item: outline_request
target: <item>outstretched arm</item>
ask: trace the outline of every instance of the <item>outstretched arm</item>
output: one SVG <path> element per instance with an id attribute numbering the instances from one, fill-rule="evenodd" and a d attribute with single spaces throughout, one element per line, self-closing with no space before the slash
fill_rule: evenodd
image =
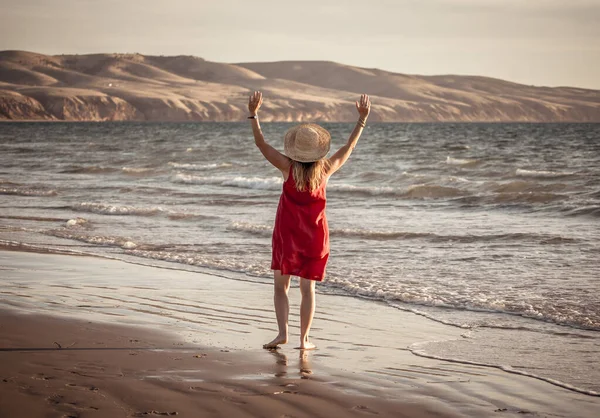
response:
<path id="1" fill-rule="evenodd" d="M 250 97 L 248 106 L 250 114 L 255 143 L 263 155 L 270 163 L 281 171 L 285 176 L 289 169 L 291 162 L 289 158 L 278 151 L 266 142 L 261 130 L 258 118 L 258 111 L 262 103 L 262 92 L 255 91 Z"/>
<path id="2" fill-rule="evenodd" d="M 369 96 L 363 93 L 359 101 L 356 102 L 356 106 L 360 117 L 346 144 L 339 149 L 329 160 L 329 170 L 328 175 L 332 174 L 341 168 L 347 160 L 355 147 L 366 124 L 366 121 L 370 112 L 370 108 L 371 104 Z"/>

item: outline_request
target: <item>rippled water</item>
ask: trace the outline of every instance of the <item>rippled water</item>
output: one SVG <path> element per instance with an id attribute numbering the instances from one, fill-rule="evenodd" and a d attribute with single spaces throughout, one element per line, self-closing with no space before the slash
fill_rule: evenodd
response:
<path id="1" fill-rule="evenodd" d="M 600 324 L 600 124 L 373 124 L 367 129 L 347 165 L 331 179 L 327 190 L 332 252 L 323 291 L 385 300 L 392 306 L 484 334 L 486 328 L 517 330 L 552 340 L 551 346 L 562 346 L 562 330 L 592 341 L 592 354 L 598 352 Z M 0 124 L 0 237 L 6 242 L 23 242 L 47 248 L 74 250 L 151 262 L 156 259 L 182 264 L 244 273 L 253 280 L 269 280 L 270 237 L 282 181 L 277 170 L 267 164 L 255 146 L 247 124 L 26 123 Z M 288 124 L 263 124 L 267 140 L 280 148 Z M 343 145 L 352 127 L 347 124 L 327 124 L 333 135 L 332 149 Z M 458 342 L 451 353 L 475 360 L 485 351 Z M 444 356 L 447 347 L 430 346 L 431 353 Z M 564 366 L 567 371 L 587 359 L 579 358 Z"/>

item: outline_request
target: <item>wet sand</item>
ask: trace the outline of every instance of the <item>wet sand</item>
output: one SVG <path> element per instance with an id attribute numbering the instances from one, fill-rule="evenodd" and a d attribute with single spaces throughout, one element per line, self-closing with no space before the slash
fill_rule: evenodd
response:
<path id="1" fill-rule="evenodd" d="M 361 416 L 375 413 L 385 416 L 426 417 L 445 416 L 420 405 L 411 405 L 365 396 L 358 396 L 338 390 L 332 390 L 323 382 L 311 379 L 309 364 L 301 358 L 288 359 L 284 353 L 272 352 L 263 356 L 201 348 L 179 342 L 176 337 L 140 329 L 44 316 L 16 314 L 3 311 L 0 315 L 2 333 L 0 355 L 2 359 L 0 413 L 1 417 L 133 417 L 156 416 L 211 417 L 224 416 L 233 417 L 284 416 L 306 417 Z M 288 369 L 295 369 L 297 376 L 287 376 Z"/>
<path id="2" fill-rule="evenodd" d="M 190 416 L 274 416 L 278 417 L 353 416 L 520 416 L 595 417 L 600 409 L 600 399 L 576 393 L 542 381 L 489 368 L 415 356 L 421 343 L 462 338 L 463 331 L 407 312 L 390 314 L 390 306 L 352 298 L 319 294 L 312 336 L 318 350 L 303 352 L 294 349 L 298 336 L 298 289 L 291 288 L 291 343 L 272 353 L 259 347 L 276 333 L 270 286 L 212 275 L 137 265 L 114 260 L 28 252 L 0 251 L 0 274 L 3 286 L 0 295 L 0 417 L 81 417 Z"/>

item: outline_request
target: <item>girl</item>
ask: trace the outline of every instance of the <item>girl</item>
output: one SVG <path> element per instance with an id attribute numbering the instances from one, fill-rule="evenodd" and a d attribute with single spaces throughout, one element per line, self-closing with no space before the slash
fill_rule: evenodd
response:
<path id="1" fill-rule="evenodd" d="M 288 342 L 288 324 L 289 306 L 288 293 L 291 275 L 299 277 L 302 297 L 300 311 L 301 324 L 300 349 L 314 349 L 315 345 L 309 341 L 309 333 L 315 310 L 315 282 L 323 280 L 329 255 L 329 232 L 325 213 L 326 203 L 325 189 L 330 176 L 342 167 L 349 157 L 361 134 L 369 114 L 371 105 L 369 97 L 364 93 L 356 104 L 359 115 L 359 119 L 346 144 L 339 149 L 330 159 L 325 158 L 330 148 L 330 133 L 316 124 L 303 124 L 293 127 L 285 134 L 284 145 L 285 155 L 266 143 L 259 124 L 258 111 L 262 103 L 262 92 L 254 92 L 249 101 L 249 107 L 251 123 L 256 145 L 270 163 L 281 171 L 284 179 L 283 188 L 277 211 L 272 241 L 272 259 L 271 268 L 274 272 L 274 303 L 279 332 L 275 339 L 262 347 L 270 350 Z"/>

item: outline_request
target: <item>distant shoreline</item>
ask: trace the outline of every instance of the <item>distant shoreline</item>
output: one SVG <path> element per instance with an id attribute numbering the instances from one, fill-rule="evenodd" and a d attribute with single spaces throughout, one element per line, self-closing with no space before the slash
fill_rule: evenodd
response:
<path id="1" fill-rule="evenodd" d="M 24 51 L 0 51 L 0 118 L 12 120 L 131 121 L 218 122 L 244 120 L 247 114 L 247 98 L 252 91 L 261 90 L 264 95 L 262 121 L 275 120 L 283 122 L 314 121 L 356 121 L 355 101 L 363 93 L 370 94 L 373 103 L 370 122 L 402 122 L 443 123 L 447 122 L 508 123 L 600 122 L 600 91 L 570 87 L 547 87 L 526 85 L 489 77 L 446 75 L 430 76 L 396 73 L 379 69 L 354 67 L 329 61 L 301 61 L 255 62 L 232 64 L 212 62 L 194 56 L 157 56 L 134 54 L 47 55 Z"/>
<path id="2" fill-rule="evenodd" d="M 25 120 L 27 119 L 20 120 L 0 119 L 0 123 L 53 123 L 86 124 L 121 123 L 125 124 L 129 123 L 152 124 L 168 123 L 175 124 L 195 124 L 216 123 L 223 124 L 248 123 L 244 120 L 218 121 L 192 121 L 144 120 L 140 121 L 132 120 L 101 121 L 89 120 Z M 370 122 L 365 129 L 368 129 L 368 125 L 416 124 L 462 124 L 466 125 L 471 124 L 488 124 L 493 125 L 506 124 L 541 125 L 558 124 L 562 125 L 573 124 L 588 124 L 593 125 L 600 124 L 600 121 L 545 121 L 541 122 L 531 121 L 378 121 L 374 122 Z M 293 122 L 287 121 L 261 121 L 261 124 L 280 123 L 295 124 L 311 122 L 311 123 L 330 124 L 353 124 L 356 122 L 350 121 L 314 121 L 297 121 Z"/>

